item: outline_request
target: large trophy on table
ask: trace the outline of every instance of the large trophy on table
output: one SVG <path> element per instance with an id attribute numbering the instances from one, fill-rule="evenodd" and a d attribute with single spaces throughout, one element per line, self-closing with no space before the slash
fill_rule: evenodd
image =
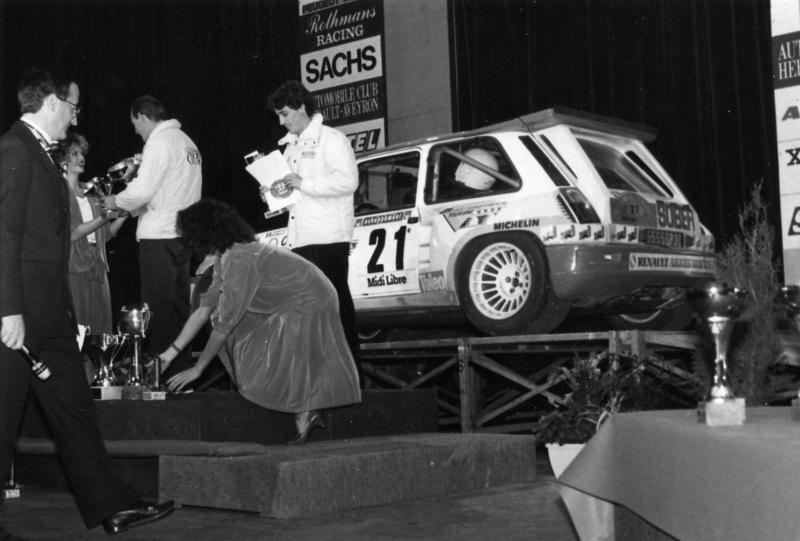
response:
<path id="1" fill-rule="evenodd" d="M 123 383 L 128 389 L 128 394 L 141 395 L 145 386 L 143 371 L 142 347 L 150 320 L 150 308 L 146 303 L 122 306 L 120 313 L 120 320 L 117 326 L 120 333 L 133 344 L 133 353 L 127 381 Z M 127 393 L 123 390 L 123 399 Z"/>
<path id="2" fill-rule="evenodd" d="M 723 283 L 711 282 L 704 287 L 690 290 L 687 295 L 689 305 L 696 315 L 707 322 L 715 343 L 715 355 L 713 379 L 706 401 L 700 404 L 698 412 L 701 420 L 710 426 L 733 425 L 742 425 L 745 419 L 745 399 L 735 397 L 730 379 L 727 361 L 727 351 L 734 322 L 741 316 L 747 305 L 747 294 L 744 290 L 729 286 Z"/>

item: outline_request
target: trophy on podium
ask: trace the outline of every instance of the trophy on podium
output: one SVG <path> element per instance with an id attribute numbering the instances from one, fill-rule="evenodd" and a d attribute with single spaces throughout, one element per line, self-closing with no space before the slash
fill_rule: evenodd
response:
<path id="1" fill-rule="evenodd" d="M 743 398 L 736 398 L 730 380 L 727 361 L 727 350 L 734 322 L 739 318 L 747 305 L 747 294 L 744 290 L 716 282 L 712 282 L 701 288 L 690 290 L 687 295 L 688 304 L 696 315 L 707 322 L 715 343 L 715 355 L 713 381 L 705 402 L 700 404 L 699 412 L 701 420 L 710 426 L 731 425 L 743 424 L 745 417 L 745 402 Z"/>
<path id="2" fill-rule="evenodd" d="M 118 325 L 118 329 L 120 333 L 131 340 L 133 345 L 133 353 L 131 366 L 125 386 L 132 387 L 142 387 L 145 385 L 142 371 L 142 345 L 150 319 L 150 313 L 148 303 L 142 303 L 129 306 L 123 306 L 121 310 L 121 316 Z"/>

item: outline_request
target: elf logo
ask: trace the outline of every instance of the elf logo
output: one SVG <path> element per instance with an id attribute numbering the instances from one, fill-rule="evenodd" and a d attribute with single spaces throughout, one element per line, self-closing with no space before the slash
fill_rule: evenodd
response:
<path id="1" fill-rule="evenodd" d="M 800 235 L 800 207 L 795 207 L 793 213 L 790 225 L 787 234 L 789 236 L 795 236 Z"/>
<path id="2" fill-rule="evenodd" d="M 358 153 L 378 148 L 380 141 L 381 128 L 378 128 L 349 134 L 347 136 L 355 153 Z"/>

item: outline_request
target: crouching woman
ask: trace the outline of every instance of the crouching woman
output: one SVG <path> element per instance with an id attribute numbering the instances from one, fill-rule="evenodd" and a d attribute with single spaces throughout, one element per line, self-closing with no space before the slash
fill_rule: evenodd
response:
<path id="1" fill-rule="evenodd" d="M 336 291 L 330 282 L 315 265 L 286 249 L 256 242 L 253 230 L 233 208 L 222 202 L 211 199 L 204 199 L 178 213 L 178 227 L 184 239 L 198 254 L 216 254 L 213 282 L 171 346 L 160 354 L 163 372 L 182 349 L 186 347 L 210 318 L 213 330 L 195 366 L 171 377 L 167 382 L 169 391 L 179 391 L 200 376 L 213 358 L 218 355 L 240 393 L 247 399 L 265 408 L 294 414 L 298 433 L 297 438 L 287 443 L 304 443 L 315 426 L 323 426 L 321 410 L 360 402 L 361 398 L 356 368 L 341 325 Z"/>

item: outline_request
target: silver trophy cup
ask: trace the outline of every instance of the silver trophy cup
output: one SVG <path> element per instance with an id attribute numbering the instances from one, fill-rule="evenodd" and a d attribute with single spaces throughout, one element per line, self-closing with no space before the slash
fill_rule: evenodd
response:
<path id="1" fill-rule="evenodd" d="M 730 382 L 726 357 L 733 323 L 743 312 L 747 303 L 747 294 L 744 290 L 729 286 L 723 283 L 711 282 L 703 288 L 690 290 L 687 295 L 688 304 L 697 316 L 707 321 L 715 342 L 716 355 L 714 365 L 713 381 L 707 399 L 712 402 L 721 402 L 735 398 L 732 386 Z"/>
<path id="2" fill-rule="evenodd" d="M 147 328 L 150 320 L 150 311 L 147 303 L 143 303 L 129 306 L 123 306 L 120 312 L 121 316 L 118 325 L 118 331 L 132 340 L 133 346 L 133 362 L 125 385 L 134 386 L 140 386 L 144 385 L 142 370 L 142 342 L 146 335 Z"/>

